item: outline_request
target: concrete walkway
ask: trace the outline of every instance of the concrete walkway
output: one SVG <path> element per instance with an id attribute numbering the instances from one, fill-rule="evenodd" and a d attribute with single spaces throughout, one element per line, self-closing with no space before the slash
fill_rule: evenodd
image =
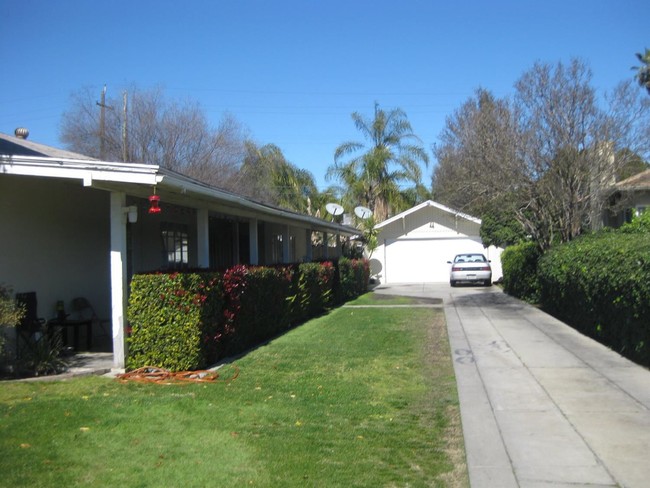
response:
<path id="1" fill-rule="evenodd" d="M 447 284 L 380 285 L 376 293 L 443 298 L 458 387 L 471 488 L 614 487 L 642 488 L 650 486 L 650 371 L 634 364 L 548 315 L 501 292 L 499 288 L 452 288 Z"/>

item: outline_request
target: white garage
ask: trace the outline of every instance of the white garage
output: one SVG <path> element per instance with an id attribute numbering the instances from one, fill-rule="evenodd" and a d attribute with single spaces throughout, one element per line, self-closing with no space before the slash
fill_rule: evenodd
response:
<path id="1" fill-rule="evenodd" d="M 450 265 L 446 263 L 459 253 L 480 252 L 486 255 L 492 262 L 493 280 L 499 279 L 502 275 L 500 259 L 501 249 L 493 247 L 484 248 L 479 233 L 481 220 L 456 211 L 432 201 L 427 201 L 377 225 L 379 245 L 371 257 L 371 274 L 380 283 L 427 282 L 449 282 Z"/>

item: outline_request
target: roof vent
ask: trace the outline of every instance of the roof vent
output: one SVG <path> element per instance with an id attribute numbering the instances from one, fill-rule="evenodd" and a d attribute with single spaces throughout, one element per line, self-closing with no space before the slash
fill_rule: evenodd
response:
<path id="1" fill-rule="evenodd" d="M 29 130 L 26 128 L 18 127 L 20 128 L 16 128 L 14 133 L 17 138 L 23 139 L 27 139 L 29 135 Z"/>

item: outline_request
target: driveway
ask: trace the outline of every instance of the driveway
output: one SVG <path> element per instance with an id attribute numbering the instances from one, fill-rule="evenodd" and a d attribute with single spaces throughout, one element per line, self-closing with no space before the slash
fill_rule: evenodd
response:
<path id="1" fill-rule="evenodd" d="M 650 371 L 631 362 L 546 314 L 501 292 L 500 288 L 452 287 L 447 284 L 392 284 L 378 287 L 375 292 L 399 295 L 442 298 L 445 312 L 457 380 L 470 481 L 473 488 L 542 487 L 650 487 Z"/>

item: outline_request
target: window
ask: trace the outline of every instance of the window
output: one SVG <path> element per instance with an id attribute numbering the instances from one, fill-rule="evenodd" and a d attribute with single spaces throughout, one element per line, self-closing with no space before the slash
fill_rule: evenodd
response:
<path id="1" fill-rule="evenodd" d="M 280 233 L 275 235 L 273 235 L 272 239 L 271 260 L 274 264 L 283 262 L 283 237 Z"/>
<path id="2" fill-rule="evenodd" d="M 163 267 L 170 269 L 183 269 L 188 267 L 189 259 L 188 260 L 189 244 L 187 225 L 163 223 L 161 226 L 161 231 L 163 246 Z"/>
<path id="3" fill-rule="evenodd" d="M 284 239 L 282 234 L 273 235 L 272 242 L 272 248 L 271 250 L 272 254 L 271 258 L 273 263 L 281 263 L 285 262 L 284 249 Z M 291 235 L 289 237 L 289 247 L 288 251 L 289 255 L 286 262 L 291 262 L 296 254 L 296 243 L 295 236 Z"/>

